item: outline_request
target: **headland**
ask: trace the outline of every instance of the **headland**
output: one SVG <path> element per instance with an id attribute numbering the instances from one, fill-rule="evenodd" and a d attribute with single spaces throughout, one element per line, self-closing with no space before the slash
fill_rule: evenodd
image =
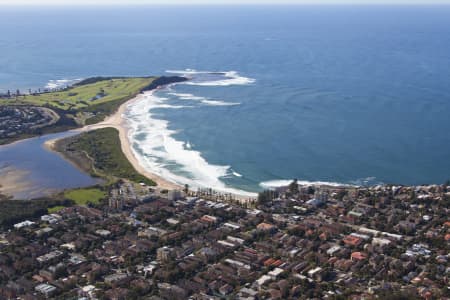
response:
<path id="1" fill-rule="evenodd" d="M 117 133 L 116 140 L 111 142 L 119 145 L 116 158 L 122 155 L 122 166 L 133 174 L 134 181 L 144 182 L 157 185 L 159 189 L 180 189 L 180 187 L 148 171 L 139 164 L 128 142 L 128 131 L 122 116 L 128 104 L 141 98 L 144 93 L 148 93 L 160 86 L 187 80 L 186 78 L 176 76 L 170 77 L 97 77 L 83 80 L 72 86 L 61 89 L 31 91 L 27 94 L 21 94 L 19 90 L 15 94 L 9 93 L 0 97 L 0 112 L 5 122 L 0 122 L 0 145 L 10 144 L 32 137 L 58 132 L 67 132 L 84 134 L 107 128 L 114 129 Z M 45 143 L 48 149 L 56 151 L 79 169 L 96 177 L 106 178 L 107 183 L 111 183 L 111 178 L 103 173 L 92 172 L 86 164 L 86 157 L 79 156 L 78 159 L 66 151 L 62 151 L 62 141 L 57 142 L 58 138 Z M 3 186 L 0 190 L 6 195 L 11 195 L 18 189 L 22 189 L 30 184 L 11 166 L 14 176 L 8 176 L 8 182 L 2 182 Z M 8 126 L 16 120 L 20 126 Z M 114 179 L 120 179 L 122 174 L 118 174 Z"/>

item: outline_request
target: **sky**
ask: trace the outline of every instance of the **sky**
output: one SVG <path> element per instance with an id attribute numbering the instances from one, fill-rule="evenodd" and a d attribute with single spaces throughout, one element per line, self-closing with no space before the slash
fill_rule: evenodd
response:
<path id="1" fill-rule="evenodd" d="M 363 4 L 392 4 L 396 5 L 403 4 L 415 5 L 416 4 L 450 4 L 450 0 L 0 0 L 0 5 L 81 5 L 142 5 L 163 4 L 168 5 L 211 4 L 209 5 L 215 4 L 219 5 L 228 4 L 245 4 L 249 5 L 254 4 Z"/>

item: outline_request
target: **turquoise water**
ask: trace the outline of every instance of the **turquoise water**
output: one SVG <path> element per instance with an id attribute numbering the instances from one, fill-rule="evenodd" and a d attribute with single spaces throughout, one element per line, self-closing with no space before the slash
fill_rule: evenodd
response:
<path id="1" fill-rule="evenodd" d="M 450 7 L 310 7 L 174 7 L 70 9 L 1 9 L 0 21 L 0 89 L 25 89 L 45 86 L 52 80 L 66 80 L 99 75 L 133 75 L 166 74 L 167 70 L 180 71 L 192 77 L 196 84 L 181 84 L 159 92 L 128 112 L 133 130 L 134 148 L 144 165 L 176 181 L 200 185 L 211 185 L 220 189 L 238 189 L 253 192 L 288 179 L 350 183 L 380 182 L 406 184 L 441 183 L 450 178 L 450 118 Z M 185 72 L 186 68 L 205 72 Z"/>

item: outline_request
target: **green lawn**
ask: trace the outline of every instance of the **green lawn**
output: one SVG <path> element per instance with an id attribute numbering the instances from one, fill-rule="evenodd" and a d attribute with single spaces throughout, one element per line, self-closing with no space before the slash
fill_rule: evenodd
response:
<path id="1" fill-rule="evenodd" d="M 106 198 L 106 196 L 107 196 L 105 192 L 99 189 L 95 188 L 90 188 L 86 189 L 81 189 L 71 190 L 64 193 L 65 198 L 72 200 L 78 205 L 86 205 L 89 203 L 95 204 L 99 204 L 102 199 Z"/>
<path id="2" fill-rule="evenodd" d="M 39 135 L 60 132 L 84 126 L 98 123 L 102 121 L 108 116 L 116 112 L 119 106 L 138 95 L 139 93 L 157 88 L 159 86 L 177 82 L 185 81 L 187 79 L 180 77 L 163 77 L 95 77 L 86 79 L 68 88 L 57 91 L 33 95 L 23 95 L 8 99 L 0 99 L 0 105 L 17 106 L 38 106 L 50 108 L 61 118 L 54 124 L 46 127 L 35 129 L 30 127 L 10 137 L 0 139 L 0 145 L 10 143 L 14 141 Z"/>
<path id="3" fill-rule="evenodd" d="M 125 99 L 129 99 L 140 92 L 144 88 L 152 83 L 155 78 L 117 78 L 100 80 L 96 81 L 92 80 L 86 84 L 76 85 L 65 90 L 35 95 L 20 96 L 17 100 L 13 99 L 6 101 L 2 101 L 3 104 L 24 104 L 40 106 L 48 106 L 64 110 L 83 110 L 93 106 L 101 105 L 107 103 Z"/>
<path id="4" fill-rule="evenodd" d="M 143 182 L 149 185 L 157 185 L 153 181 L 149 179 L 137 172 L 128 160 L 122 151 L 119 133 L 115 128 L 105 128 L 96 130 L 80 134 L 80 135 L 68 138 L 57 143 L 58 152 L 70 154 L 65 156 L 69 159 L 77 153 L 89 158 L 91 168 L 90 172 L 95 175 L 105 178 L 109 181 L 114 182 L 117 178 L 126 179 L 138 183 Z"/>
<path id="5" fill-rule="evenodd" d="M 48 208 L 47 210 L 49 214 L 56 213 L 57 213 L 64 208 L 66 207 L 64 206 L 56 206 L 54 207 Z"/>

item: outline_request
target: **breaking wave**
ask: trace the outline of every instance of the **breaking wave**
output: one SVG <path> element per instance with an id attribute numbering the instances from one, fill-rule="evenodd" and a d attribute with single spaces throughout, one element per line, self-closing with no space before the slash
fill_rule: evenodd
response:
<path id="1" fill-rule="evenodd" d="M 232 174 L 237 177 L 243 177 L 243 175 L 233 170 L 232 169 Z"/>
<path id="2" fill-rule="evenodd" d="M 177 132 L 168 128 L 168 121 L 155 118 L 154 114 L 152 110 L 163 107 L 167 107 L 167 98 L 159 97 L 152 92 L 146 92 L 143 98 L 128 106 L 126 114 L 129 129 L 129 139 L 132 143 L 132 147 L 134 154 L 138 159 L 142 165 L 150 171 L 166 179 L 179 184 L 188 184 L 192 187 L 203 188 L 211 188 L 220 192 L 231 193 L 247 196 L 255 196 L 255 194 L 231 188 L 225 185 L 220 179 L 232 173 L 230 166 L 214 165 L 207 162 L 199 151 L 192 150 L 190 145 L 185 142 L 176 140 L 173 135 Z"/>
<path id="3" fill-rule="evenodd" d="M 349 187 L 356 186 L 356 185 L 340 183 L 335 182 L 315 181 L 306 181 L 298 180 L 298 184 L 300 185 L 311 186 L 315 186 L 322 185 L 336 187 Z M 294 181 L 292 180 L 272 180 L 270 181 L 266 181 L 262 182 L 259 184 L 261 188 L 268 189 L 272 189 L 287 186 Z"/>
<path id="4" fill-rule="evenodd" d="M 360 186 L 368 186 L 383 185 L 384 183 L 376 179 L 378 178 L 375 177 L 368 177 L 364 178 L 361 178 L 350 182 L 352 183 L 352 184 Z"/>
<path id="5" fill-rule="evenodd" d="M 170 92 L 172 93 L 168 93 L 168 94 L 176 97 L 182 100 L 198 101 L 203 104 L 213 106 L 231 106 L 240 105 L 240 103 L 228 102 L 217 100 L 211 100 L 207 98 L 186 93 L 180 93 Z"/>
<path id="6" fill-rule="evenodd" d="M 45 87 L 47 89 L 53 90 L 67 87 L 81 81 L 83 79 L 79 78 L 77 79 L 66 79 L 50 80 Z"/>
<path id="7" fill-rule="evenodd" d="M 187 85 L 204 86 L 219 86 L 242 85 L 247 85 L 255 83 L 256 80 L 252 78 L 241 76 L 238 72 L 234 71 L 222 72 L 200 71 L 189 69 L 186 70 L 171 70 L 165 71 L 168 73 L 181 75 L 189 78 L 190 80 L 182 83 Z"/>

